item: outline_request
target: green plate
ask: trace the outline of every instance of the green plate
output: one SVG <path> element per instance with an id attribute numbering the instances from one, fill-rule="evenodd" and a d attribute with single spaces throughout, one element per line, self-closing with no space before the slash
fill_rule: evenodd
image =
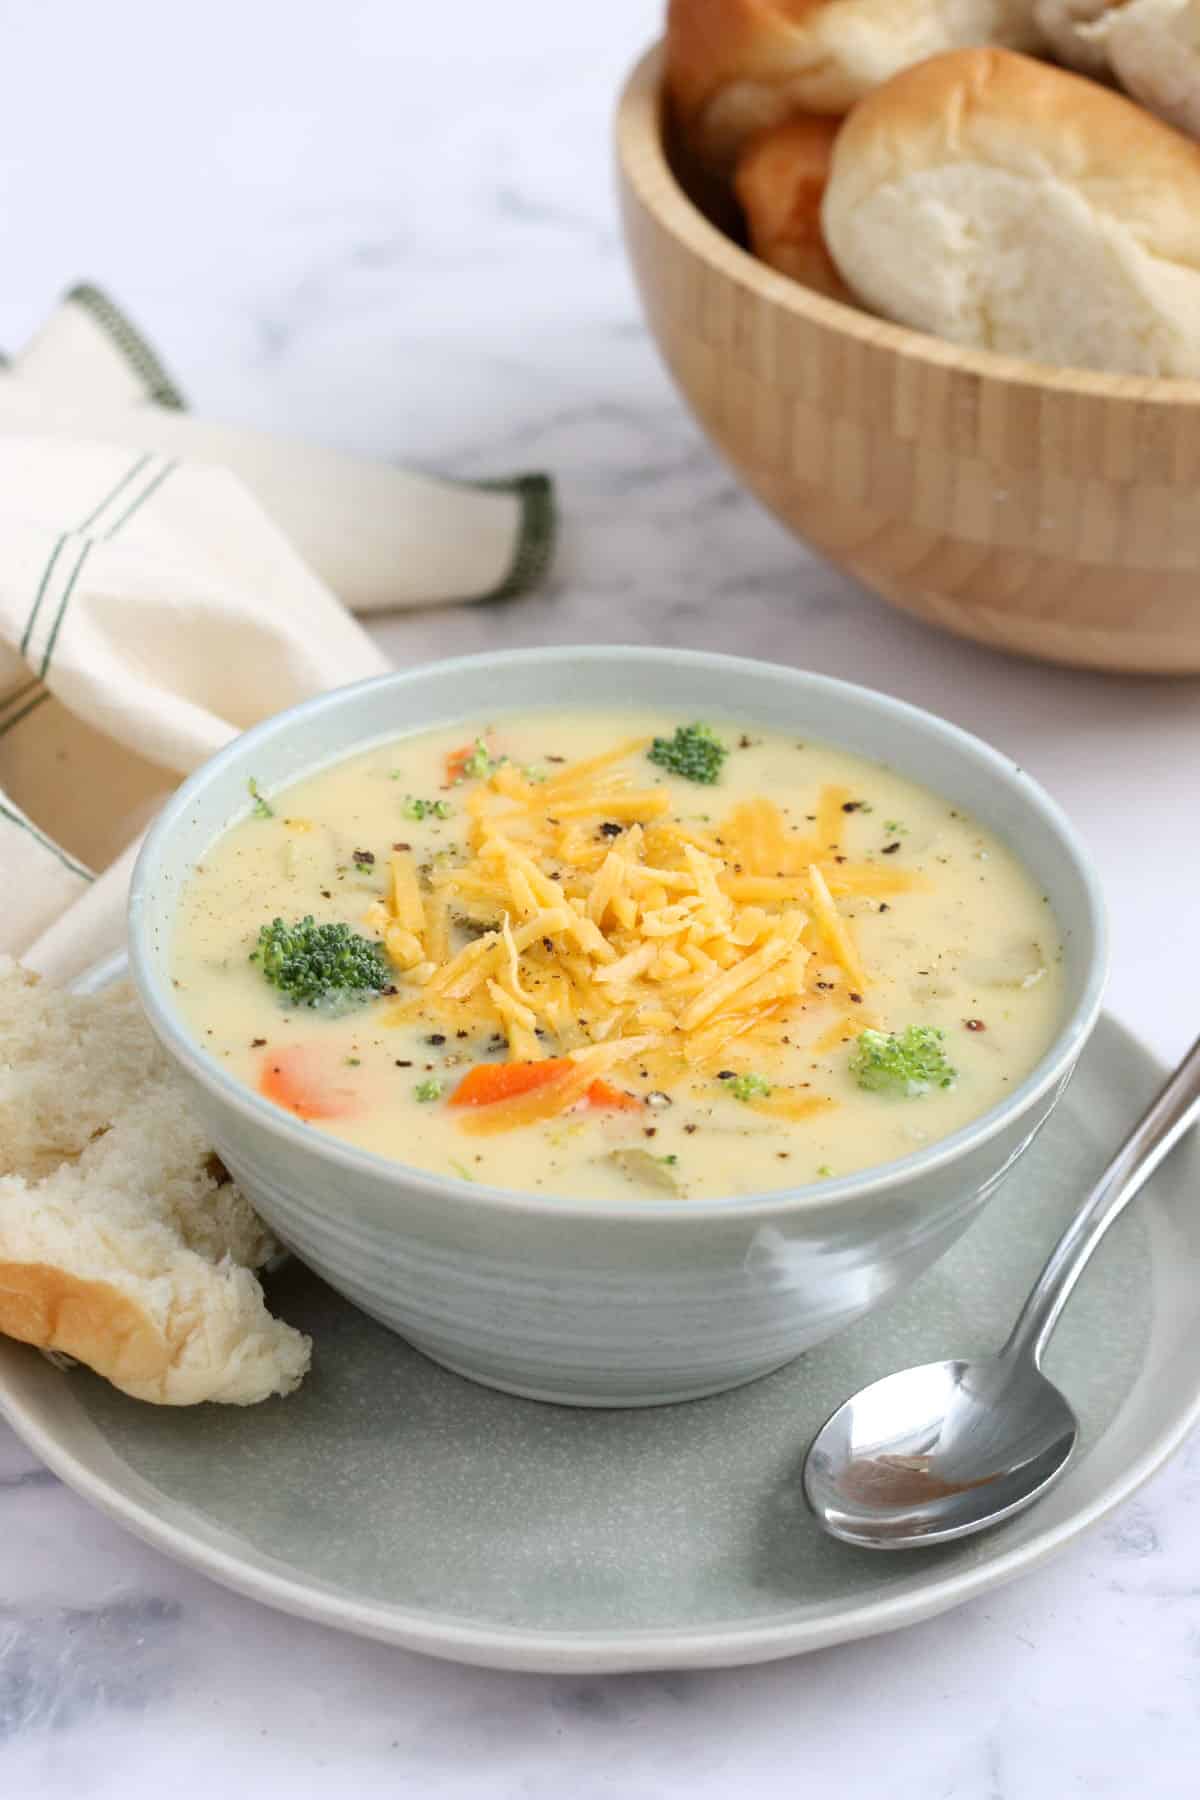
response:
<path id="1" fill-rule="evenodd" d="M 482 1389 L 432 1364 L 292 1263 L 270 1281 L 272 1306 L 315 1338 L 314 1370 L 298 1395 L 251 1409 L 158 1410 L 127 1399 L 82 1369 L 64 1372 L 25 1346 L 0 1341 L 0 1409 L 29 1446 L 74 1489 L 162 1551 L 265 1603 L 348 1630 L 452 1659 L 500 1667 L 598 1671 L 750 1663 L 875 1633 L 928 1617 L 1033 1566 L 1117 1504 L 1171 1452 L 1200 1411 L 1200 1150 L 1189 1140 L 1167 1162 L 1108 1238 L 1071 1302 L 1046 1363 L 1082 1417 L 1083 1445 L 1069 1473 L 1039 1507 L 963 1546 L 879 1556 L 826 1540 L 804 1510 L 798 1474 L 808 1439 L 831 1407 L 861 1384 L 898 1367 L 950 1354 L 970 1356 L 999 1342 L 1070 1208 L 1161 1079 L 1154 1062 L 1121 1028 L 1103 1020 L 1054 1119 L 964 1239 L 907 1294 L 775 1375 L 724 1396 L 666 1408 L 610 1412 L 558 1408 Z"/>

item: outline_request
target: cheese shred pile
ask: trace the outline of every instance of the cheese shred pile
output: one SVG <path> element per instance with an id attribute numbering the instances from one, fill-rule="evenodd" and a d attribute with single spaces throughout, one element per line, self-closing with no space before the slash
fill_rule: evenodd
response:
<path id="1" fill-rule="evenodd" d="M 723 821 L 700 829 L 671 817 L 672 797 L 666 786 L 636 786 L 629 766 L 650 741 L 636 738 L 535 784 L 505 763 L 466 790 L 467 846 L 461 863 L 421 871 L 411 851 L 393 852 L 388 895 L 368 913 L 397 972 L 398 998 L 386 1017 L 392 1025 L 415 1020 L 504 1036 L 511 1061 L 532 1064 L 552 1054 L 575 1059 L 579 1082 L 635 1060 L 639 1075 L 664 1089 L 690 1072 L 706 1074 L 738 1052 L 769 1050 L 813 989 L 838 1006 L 839 1022 L 853 1009 L 858 1030 L 870 1021 L 864 1002 L 871 981 L 839 903 L 849 897 L 890 895 L 921 886 L 919 878 L 869 862 L 854 864 L 840 853 L 848 789 L 824 787 L 808 836 L 792 828 L 770 799 L 742 800 Z M 760 1108 L 797 1118 L 826 1103 L 778 1090 Z"/>

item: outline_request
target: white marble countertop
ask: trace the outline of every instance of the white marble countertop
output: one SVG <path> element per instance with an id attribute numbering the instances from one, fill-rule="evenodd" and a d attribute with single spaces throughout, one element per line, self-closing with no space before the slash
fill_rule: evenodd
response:
<path id="1" fill-rule="evenodd" d="M 415 614 L 383 623 L 379 637 L 399 662 L 494 644 L 623 639 L 744 651 L 852 676 L 942 711 L 1012 751 L 1067 805 L 1091 843 L 1109 888 L 1116 937 L 1111 1006 L 1165 1058 L 1181 1053 L 1197 1027 L 1194 907 L 1180 901 L 1200 875 L 1195 742 L 1200 684 L 1100 678 L 1001 659 L 900 618 L 801 551 L 727 476 L 678 404 L 642 327 L 619 241 L 610 184 L 608 121 L 620 73 L 656 28 L 657 0 L 566 7 L 549 0 L 461 0 L 452 10 L 358 0 L 322 7 L 215 0 L 187 11 L 124 0 L 88 10 L 55 1 L 8 18 L 0 177 L 6 243 L 0 343 L 22 342 L 60 290 L 82 276 L 103 283 L 144 323 L 198 408 L 465 475 L 548 466 L 559 478 L 565 535 L 553 585 L 509 607 Z M 960 1611 L 895 1637 L 744 1672 L 603 1679 L 536 1678 L 453 1668 L 272 1615 L 169 1563 L 75 1500 L 0 1426 L 0 1791 L 34 1800 L 222 1795 L 618 1800 L 886 1792 L 891 1800 L 1064 1800 L 1067 1795 L 1194 1797 L 1200 1760 L 1200 1442 L 1194 1441 L 1125 1509 L 1047 1569 Z"/>

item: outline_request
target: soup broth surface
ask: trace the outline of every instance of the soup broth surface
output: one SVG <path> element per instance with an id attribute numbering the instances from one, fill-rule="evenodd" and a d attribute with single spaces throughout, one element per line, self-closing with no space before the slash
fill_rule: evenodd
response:
<path id="1" fill-rule="evenodd" d="M 682 1201 L 799 1186 L 894 1160 L 948 1135 L 999 1102 L 1041 1059 L 1058 1029 L 1063 1003 L 1060 942 L 1051 909 L 1013 853 L 969 816 L 897 773 L 821 743 L 719 721 L 713 728 L 728 752 L 712 785 L 683 778 L 648 755 L 688 720 L 550 711 L 431 731 L 374 747 L 255 800 L 207 851 L 182 896 L 171 962 L 177 1001 L 194 1035 L 233 1075 L 345 1142 L 446 1175 L 549 1196 Z M 269 982 L 259 931 L 277 917 L 290 928 L 309 916 L 318 924 L 342 922 L 379 947 L 382 987 L 354 1004 L 298 1002 Z M 925 1052 L 913 1077 L 913 1027 Z"/>

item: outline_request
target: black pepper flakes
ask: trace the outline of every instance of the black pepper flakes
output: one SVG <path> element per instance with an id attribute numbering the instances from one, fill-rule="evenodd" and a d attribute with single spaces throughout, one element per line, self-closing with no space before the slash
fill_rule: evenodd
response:
<path id="1" fill-rule="evenodd" d="M 896 840 L 882 848 L 881 854 L 886 855 L 890 855 L 899 851 L 901 847 L 899 840 Z"/>
<path id="2" fill-rule="evenodd" d="M 375 853 L 369 850 L 355 849 L 352 853 L 352 860 L 357 866 L 369 867 L 374 865 L 376 860 Z"/>
<path id="3" fill-rule="evenodd" d="M 863 1004 L 863 995 L 855 991 L 850 991 L 848 997 L 852 1003 L 859 1004 Z"/>
<path id="4" fill-rule="evenodd" d="M 657 1127 L 644 1127 L 644 1135 L 648 1138 L 654 1138 L 657 1134 Z"/>
<path id="5" fill-rule="evenodd" d="M 395 1059 L 395 1066 L 399 1068 L 411 1068 L 414 1064 L 409 1060 Z"/>
<path id="6" fill-rule="evenodd" d="M 441 1033 L 432 1033 L 427 1036 L 426 1042 L 433 1046 L 440 1046 L 445 1044 L 447 1040 L 445 1034 Z"/>
<path id="7" fill-rule="evenodd" d="M 612 821 L 605 821 L 598 827 L 598 835 L 607 838 L 614 838 L 622 834 L 623 828 L 619 823 Z"/>
<path id="8" fill-rule="evenodd" d="M 694 1134 L 698 1128 L 695 1123 L 686 1123 L 683 1127 L 684 1132 L 689 1135 Z"/>
<path id="9" fill-rule="evenodd" d="M 852 800 L 842 803 L 841 810 L 845 813 L 849 814 L 860 810 L 863 804 L 862 800 Z"/>
<path id="10" fill-rule="evenodd" d="M 406 852 L 411 850 L 411 843 L 404 841 L 398 841 L 393 843 L 392 847 L 393 851 L 400 852 Z"/>
<path id="11" fill-rule="evenodd" d="M 261 1037 L 257 1037 L 251 1040 L 250 1048 L 256 1048 L 265 1047 L 267 1043 L 266 1039 Z"/>

